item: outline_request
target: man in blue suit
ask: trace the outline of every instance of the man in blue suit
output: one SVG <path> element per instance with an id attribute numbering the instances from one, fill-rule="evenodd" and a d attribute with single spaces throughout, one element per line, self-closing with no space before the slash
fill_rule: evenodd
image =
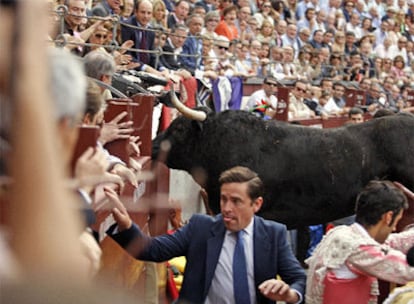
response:
<path id="1" fill-rule="evenodd" d="M 140 0 L 135 3 L 134 10 L 134 14 L 124 23 L 135 27 L 125 26 L 121 26 L 121 36 L 123 42 L 130 40 L 134 42 L 133 48 L 145 50 L 153 50 L 154 46 L 155 32 L 150 30 L 150 23 L 152 16 L 152 9 L 153 11 L 152 3 L 148 0 Z M 133 57 L 133 61 L 140 63 L 140 70 L 146 71 L 146 66 L 148 65 L 154 68 L 155 62 L 155 57 L 148 53 L 132 51 L 128 53 Z M 138 27 L 142 29 L 134 28 Z"/>
<path id="2" fill-rule="evenodd" d="M 108 197 L 117 207 L 113 209 L 113 214 L 118 226 L 112 227 L 108 233 L 122 246 L 138 259 L 160 262 L 179 256 L 185 256 L 187 261 L 179 302 L 195 303 L 274 303 L 274 301 L 284 301 L 288 303 L 299 303 L 303 299 L 306 277 L 304 271 L 293 254 L 287 241 L 286 227 L 281 224 L 263 219 L 254 215 L 263 203 L 263 184 L 257 174 L 245 167 L 234 167 L 222 173 L 219 180 L 221 187 L 221 214 L 214 217 L 197 214 L 192 216 L 188 224 L 171 235 L 165 235 L 152 238 L 145 235 L 132 221 L 114 192 L 108 192 Z M 239 273 L 239 269 L 233 265 L 233 261 L 240 258 L 233 255 L 240 243 L 235 234 L 241 234 L 245 259 L 244 266 L 246 293 L 241 302 L 234 296 L 244 292 L 236 291 L 240 277 L 234 274 Z M 276 280 L 277 274 L 282 279 Z"/>
<path id="3" fill-rule="evenodd" d="M 194 75 L 195 70 L 199 67 L 201 61 L 201 57 L 194 57 L 197 55 L 201 55 L 202 46 L 202 42 L 199 36 L 204 25 L 204 21 L 202 16 L 196 14 L 188 17 L 187 21 L 187 25 L 189 29 L 188 37 L 187 37 L 185 42 L 183 46 L 182 55 L 178 58 L 182 66 L 188 70 Z M 185 56 L 187 55 L 193 55 L 191 56 Z"/>

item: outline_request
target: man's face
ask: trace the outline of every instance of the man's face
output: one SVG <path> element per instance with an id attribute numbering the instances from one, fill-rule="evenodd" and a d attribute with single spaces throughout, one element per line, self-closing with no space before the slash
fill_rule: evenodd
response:
<path id="1" fill-rule="evenodd" d="M 321 10 L 317 15 L 317 20 L 319 23 L 324 22 L 325 22 L 326 18 L 327 17 L 325 12 Z"/>
<path id="2" fill-rule="evenodd" d="M 350 123 L 355 124 L 361 123 L 364 122 L 364 119 L 362 114 L 358 113 L 359 114 L 351 114 L 349 120 Z"/>
<path id="3" fill-rule="evenodd" d="M 271 96 L 272 95 L 276 95 L 278 90 L 276 82 L 272 81 L 273 80 L 269 80 L 265 82 L 264 81 L 263 88 L 267 97 Z"/>
<path id="4" fill-rule="evenodd" d="M 346 35 L 346 43 L 349 44 L 353 44 L 355 41 L 355 36 L 351 35 Z"/>
<path id="5" fill-rule="evenodd" d="M 86 8 L 85 3 L 83 0 L 72 0 L 69 2 L 68 11 L 69 15 L 65 18 L 70 25 L 75 26 L 79 26 L 82 22 L 85 15 Z"/>
<path id="6" fill-rule="evenodd" d="M 110 6 L 112 10 L 116 11 L 120 10 L 121 2 L 120 0 L 107 0 L 109 5 Z"/>
<path id="7" fill-rule="evenodd" d="M 392 87 L 394 83 L 393 79 L 391 77 L 387 77 L 384 81 L 383 86 L 385 90 L 390 91 L 391 91 Z"/>
<path id="8" fill-rule="evenodd" d="M 185 1 L 181 1 L 179 5 L 175 7 L 175 14 L 180 20 L 184 20 L 187 18 L 189 11 L 189 6 L 188 2 Z"/>
<path id="9" fill-rule="evenodd" d="M 323 39 L 323 35 L 321 31 L 316 31 L 314 34 L 314 40 L 318 43 L 322 43 Z"/>
<path id="10" fill-rule="evenodd" d="M 360 85 L 360 87 L 361 89 L 366 91 L 367 90 L 368 90 L 371 85 L 371 81 L 367 79 L 366 79 L 362 81 Z"/>
<path id="11" fill-rule="evenodd" d="M 196 17 L 194 17 L 191 21 L 189 25 L 189 30 L 191 35 L 197 35 L 201 33 L 202 28 L 204 24 L 202 18 Z"/>
<path id="12" fill-rule="evenodd" d="M 229 42 L 223 41 L 218 41 L 217 44 L 216 48 L 218 52 L 217 53 L 220 58 L 226 58 L 226 54 L 229 48 Z M 226 59 L 222 59 L 224 60 Z"/>
<path id="13" fill-rule="evenodd" d="M 328 44 L 332 42 L 333 34 L 329 32 L 328 32 L 324 34 L 323 37 L 323 42 Z"/>
<path id="14" fill-rule="evenodd" d="M 306 28 L 307 29 L 302 30 L 299 34 L 300 37 L 302 41 L 308 41 L 310 36 L 310 30 Z"/>
<path id="15" fill-rule="evenodd" d="M 251 14 L 251 11 L 249 6 L 244 6 L 246 7 L 241 7 L 239 11 L 238 16 L 239 21 L 243 20 L 247 21 Z"/>
<path id="16" fill-rule="evenodd" d="M 307 85 L 303 83 L 300 82 L 296 83 L 293 93 L 296 98 L 300 98 L 300 99 L 304 98 L 305 95 L 307 90 Z"/>
<path id="17" fill-rule="evenodd" d="M 381 93 L 381 90 L 376 86 L 371 86 L 370 93 L 373 98 L 379 98 Z"/>
<path id="18" fill-rule="evenodd" d="M 287 28 L 287 35 L 292 39 L 296 38 L 297 31 L 297 27 L 296 26 L 291 24 Z"/>
<path id="19" fill-rule="evenodd" d="M 400 211 L 395 218 L 393 222 L 392 221 L 392 216 L 393 212 L 390 211 L 384 214 L 382 219 L 380 223 L 380 227 L 377 233 L 374 238 L 377 242 L 381 244 L 385 242 L 385 241 L 392 232 L 396 231 L 396 228 L 399 221 L 402 218 L 403 210 L 400 210 Z"/>
<path id="20" fill-rule="evenodd" d="M 183 46 L 185 41 L 187 37 L 187 33 L 186 30 L 182 29 L 177 29 L 176 32 L 171 34 L 170 37 L 171 40 L 175 48 L 179 48 Z"/>
<path id="21" fill-rule="evenodd" d="M 151 20 L 152 16 L 152 11 L 153 11 L 151 2 L 144 0 L 145 1 L 141 2 L 135 13 L 136 13 L 136 17 L 138 22 L 143 26 L 144 26 L 148 25 Z"/>
<path id="22" fill-rule="evenodd" d="M 279 35 L 282 35 L 286 33 L 287 27 L 287 23 L 284 21 L 279 21 L 279 22 L 276 29 Z"/>
<path id="23" fill-rule="evenodd" d="M 331 81 L 325 80 L 324 82 L 323 80 L 322 86 L 322 90 L 325 91 L 331 92 L 333 87 L 333 82 Z"/>
<path id="24" fill-rule="evenodd" d="M 283 62 L 284 62 L 288 63 L 293 61 L 293 50 L 289 49 L 285 50 L 283 50 Z"/>
<path id="25" fill-rule="evenodd" d="M 253 201 L 248 194 L 248 183 L 228 183 L 221 186 L 220 202 L 221 212 L 226 229 L 233 232 L 239 231 L 247 227 L 255 213 L 259 210 L 262 204 L 262 198 L 260 197 Z"/>
<path id="26" fill-rule="evenodd" d="M 345 88 L 343 86 L 337 85 L 334 87 L 333 94 L 334 97 L 339 99 L 342 98 L 345 92 Z"/>

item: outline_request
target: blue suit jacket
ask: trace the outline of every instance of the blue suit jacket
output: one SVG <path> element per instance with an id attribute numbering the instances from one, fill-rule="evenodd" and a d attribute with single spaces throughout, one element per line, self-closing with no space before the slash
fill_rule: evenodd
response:
<path id="1" fill-rule="evenodd" d="M 145 235 L 134 225 L 130 229 L 112 236 L 118 243 L 139 259 L 158 262 L 165 261 L 178 256 L 186 256 L 187 262 L 184 275 L 184 279 L 180 293 L 180 301 L 191 303 L 204 303 L 213 278 L 220 254 L 226 231 L 221 215 L 214 217 L 203 215 L 193 215 L 187 225 L 180 229 L 172 235 L 165 235 L 152 238 Z M 257 286 L 267 279 L 275 278 L 279 274 L 285 282 L 304 295 L 306 278 L 305 272 L 293 254 L 287 241 L 285 225 L 263 219 L 255 216 L 254 229 L 254 269 L 257 303 L 275 303 L 266 298 L 257 290 Z M 144 249 L 137 254 L 135 244 L 144 245 Z"/>
<path id="2" fill-rule="evenodd" d="M 190 55 L 194 55 L 201 54 L 201 47 L 202 43 L 200 39 L 200 41 L 194 37 L 187 37 L 183 46 L 182 54 Z M 197 57 L 183 56 L 179 56 L 179 60 L 182 66 L 188 70 L 194 75 L 194 71 L 196 70 Z"/>
<path id="3" fill-rule="evenodd" d="M 140 49 L 141 38 L 141 30 L 133 28 L 126 26 L 121 26 L 121 34 L 122 42 L 129 40 L 135 41 L 133 48 Z M 147 39 L 146 46 L 146 50 L 153 50 L 154 46 L 155 32 L 151 31 L 147 31 L 146 34 Z M 125 23 L 135 26 L 140 26 L 138 25 L 135 14 L 128 19 Z M 139 53 L 137 52 L 127 52 L 133 57 L 133 61 L 143 64 L 140 60 Z M 155 63 L 155 57 L 153 54 L 149 54 L 149 65 L 154 67 Z"/>

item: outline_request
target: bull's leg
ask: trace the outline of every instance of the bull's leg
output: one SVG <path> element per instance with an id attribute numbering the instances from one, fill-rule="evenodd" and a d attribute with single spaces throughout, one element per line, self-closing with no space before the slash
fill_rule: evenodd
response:
<path id="1" fill-rule="evenodd" d="M 307 251 L 309 247 L 310 243 L 310 238 L 309 229 L 306 225 L 306 227 L 298 227 L 297 230 L 297 239 L 296 256 L 299 261 L 302 265 L 304 267 L 306 267 L 304 261 L 306 258 Z"/>

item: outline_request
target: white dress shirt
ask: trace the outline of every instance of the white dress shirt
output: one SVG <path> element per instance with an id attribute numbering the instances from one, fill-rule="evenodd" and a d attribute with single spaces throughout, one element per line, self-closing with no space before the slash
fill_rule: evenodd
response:
<path id="1" fill-rule="evenodd" d="M 219 258 L 211 285 L 206 299 L 205 304 L 230 304 L 235 302 L 233 291 L 233 273 L 232 266 L 234 250 L 237 241 L 237 237 L 235 233 L 227 230 L 225 236 Z M 250 303 L 252 304 L 256 303 L 256 296 L 254 275 L 253 232 L 254 217 L 252 219 L 248 226 L 243 230 L 244 232 L 243 236 L 247 270 L 250 299 Z"/>

